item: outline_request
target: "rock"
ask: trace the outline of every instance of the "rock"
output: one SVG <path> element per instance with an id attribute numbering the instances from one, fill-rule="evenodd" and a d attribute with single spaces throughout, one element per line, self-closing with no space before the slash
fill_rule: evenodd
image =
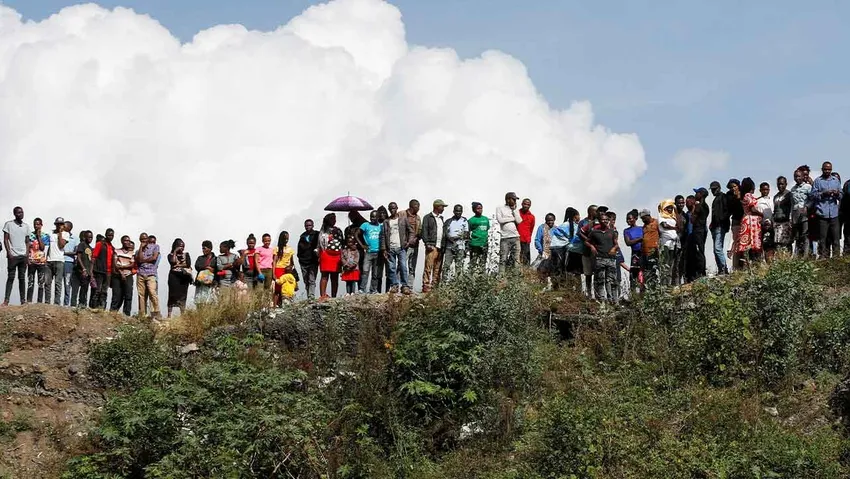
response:
<path id="1" fill-rule="evenodd" d="M 813 392 L 817 390 L 817 386 L 815 381 L 813 379 L 809 379 L 803 382 L 803 387 L 808 390 Z"/>
<path id="2" fill-rule="evenodd" d="M 14 321 L 19 322 L 24 320 L 25 319 L 23 315 L 17 315 L 16 317 L 15 315 Z"/>
<path id="3" fill-rule="evenodd" d="M 766 407 L 765 406 L 764 411 L 773 417 L 778 417 L 779 413 L 776 407 Z"/>
<path id="4" fill-rule="evenodd" d="M 185 355 L 186 354 L 190 354 L 190 353 L 198 351 L 199 349 L 198 345 L 195 343 L 191 343 L 184 346 L 180 349 L 180 353 Z"/>
<path id="5" fill-rule="evenodd" d="M 77 366 L 73 364 L 72 364 L 68 366 L 67 370 L 68 374 L 72 376 L 76 375 L 79 371 Z"/>

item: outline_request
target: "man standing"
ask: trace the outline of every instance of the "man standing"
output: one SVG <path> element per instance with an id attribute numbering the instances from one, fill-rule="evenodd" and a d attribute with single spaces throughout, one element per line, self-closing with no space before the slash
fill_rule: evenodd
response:
<path id="1" fill-rule="evenodd" d="M 595 258 L 594 283 L 597 301 L 607 301 L 613 304 L 617 304 L 619 297 L 619 286 L 617 282 L 617 254 L 619 250 L 617 233 L 615 229 L 611 229 L 607 212 L 599 215 L 599 227 L 590 231 L 585 245 L 590 249 L 591 253 Z"/>
<path id="2" fill-rule="evenodd" d="M 47 267 L 47 252 L 50 242 L 50 235 L 42 231 L 43 226 L 43 222 L 41 218 L 36 218 L 33 223 L 34 232 L 30 234 L 28 254 L 27 286 L 26 303 L 32 303 L 34 294 L 35 285 L 37 279 L 38 291 L 36 298 L 37 303 L 44 303 L 45 285 L 45 279 Z"/>
<path id="3" fill-rule="evenodd" d="M 111 243 L 114 238 L 114 229 L 108 228 L 105 232 L 104 238 L 97 242 L 92 253 L 93 261 L 92 267 L 94 283 L 92 283 L 91 300 L 91 307 L 94 309 L 106 309 L 108 289 L 111 281 L 111 277 L 115 252 Z"/>
<path id="4" fill-rule="evenodd" d="M 92 232 L 88 230 L 81 232 L 79 246 L 78 244 L 75 260 L 75 266 L 71 281 L 71 306 L 74 307 L 78 306 L 83 307 L 87 306 L 88 295 L 92 274 Z"/>
<path id="5" fill-rule="evenodd" d="M 535 224 L 535 216 L 530 212 L 531 200 L 525 197 L 521 203 L 520 213 L 521 221 L 517 226 L 520 240 L 520 263 L 523 265 L 530 265 L 530 249 L 531 237 L 533 233 Z"/>
<path id="6" fill-rule="evenodd" d="M 808 232 L 809 226 L 808 219 L 809 195 L 812 188 L 811 184 L 807 181 L 804 171 L 798 168 L 794 173 L 794 177 L 795 185 L 789 190 L 792 198 L 791 223 L 792 233 L 792 244 L 795 244 L 794 255 L 800 257 L 807 257 L 809 250 L 809 237 Z"/>
<path id="7" fill-rule="evenodd" d="M 372 279 L 373 274 L 377 272 L 377 265 L 379 260 L 381 233 L 382 228 L 378 221 L 378 212 L 374 210 L 370 212 L 369 222 L 363 223 L 360 228 L 364 241 L 365 259 L 364 259 L 361 273 L 360 288 L 360 293 L 377 293 L 376 289 L 372 288 L 373 284 Z"/>
<path id="8" fill-rule="evenodd" d="M 408 267 L 409 283 L 412 289 L 414 282 L 419 250 L 419 244 L 422 237 L 422 219 L 419 215 L 420 203 L 416 198 L 409 201 L 409 208 L 404 213 L 408 223 L 413 232 L 409 239 L 407 247 Z"/>
<path id="9" fill-rule="evenodd" d="M 474 270 L 481 272 L 485 271 L 486 267 L 488 248 L 488 237 L 490 226 L 489 218 L 483 216 L 483 205 L 478 202 L 472 202 L 472 210 L 474 214 L 468 221 L 470 233 L 469 250 L 470 248 L 470 267 Z"/>
<path id="10" fill-rule="evenodd" d="M 442 214 L 447 204 L 443 201 L 439 199 L 433 202 L 433 211 L 422 219 L 422 238 L 426 248 L 425 267 L 423 274 L 423 284 L 422 291 L 426 293 L 439 284 L 442 262 L 443 247 L 445 243 L 444 226 L 444 220 Z"/>
<path id="11" fill-rule="evenodd" d="M 639 215 L 643 223 L 643 235 L 641 241 L 642 265 L 644 280 L 644 287 L 649 286 L 653 287 L 658 285 L 658 268 L 660 237 L 659 227 L 657 220 L 653 217 L 648 209 L 644 209 L 640 211 Z"/>
<path id="12" fill-rule="evenodd" d="M 819 227 L 819 244 L 818 253 L 821 258 L 839 257 L 839 235 L 838 212 L 841 199 L 843 195 L 841 181 L 832 174 L 832 164 L 827 161 L 822 164 L 822 175 L 815 180 L 811 190 L 810 197 L 815 209 Z"/>
<path id="13" fill-rule="evenodd" d="M 297 255 L 308 299 L 315 299 L 315 288 L 319 262 L 318 257 L 319 237 L 319 233 L 314 230 L 314 223 L 312 219 L 307 219 L 304 223 L 304 231 L 299 238 L 297 246 Z"/>
<path id="14" fill-rule="evenodd" d="M 594 228 L 597 223 L 597 211 L 598 207 L 594 204 L 587 207 L 587 217 L 581 220 L 578 225 L 578 235 L 581 241 L 576 252 L 582 253 L 582 272 L 585 278 L 585 290 L 588 298 L 593 298 L 593 284 L 592 282 L 594 257 L 589 249 L 585 245 L 589 238 L 589 232 Z"/>
<path id="15" fill-rule="evenodd" d="M 71 289 L 70 282 L 75 263 L 76 250 L 79 242 L 77 237 L 72 232 L 74 226 L 71 221 L 65 221 L 65 232 L 68 236 L 68 240 L 64 248 L 64 271 L 63 275 L 64 291 L 64 306 L 70 306 Z"/>
<path id="16" fill-rule="evenodd" d="M 496 211 L 496 219 L 500 226 L 500 252 L 499 273 L 504 273 L 507 269 L 515 266 L 519 254 L 520 244 L 518 227 L 522 222 L 522 218 L 519 213 L 516 202 L 518 198 L 514 192 L 508 192 L 505 196 L 505 205 L 499 207 Z"/>
<path id="17" fill-rule="evenodd" d="M 18 279 L 20 300 L 20 304 L 26 304 L 26 283 L 27 255 L 30 243 L 30 235 L 32 231 L 30 225 L 24 222 L 24 210 L 19 206 L 13 209 L 14 219 L 6 222 L 3 228 L 4 245 L 7 258 L 7 279 L 3 306 L 8 306 L 16 274 Z"/>
<path id="18" fill-rule="evenodd" d="M 133 291 L 133 269 L 135 268 L 134 251 L 130 237 L 125 235 L 121 237 L 121 241 L 122 247 L 117 250 L 115 254 L 114 273 L 111 279 L 112 298 L 111 301 L 110 311 L 119 311 L 123 309 L 123 313 L 127 316 L 131 315 Z"/>
<path id="19" fill-rule="evenodd" d="M 706 276 L 705 245 L 707 239 L 708 229 L 707 224 L 710 212 L 707 202 L 708 192 L 704 187 L 699 187 L 694 189 L 694 206 L 691 221 L 692 229 L 691 242 L 693 261 L 692 270 L 694 275 L 692 279 L 697 279 Z"/>
<path id="20" fill-rule="evenodd" d="M 64 283 L 64 249 L 67 243 L 67 233 L 64 232 L 65 222 L 63 218 L 57 217 L 54 223 L 55 229 L 50 235 L 50 244 L 48 248 L 47 259 L 47 271 L 45 283 L 45 304 L 51 303 L 51 286 L 53 283 L 54 305 L 60 305 L 62 301 L 62 290 Z"/>
<path id="21" fill-rule="evenodd" d="M 673 265 L 673 270 L 672 275 L 674 285 L 681 285 L 685 273 L 685 269 L 686 255 L 685 255 L 689 216 L 685 210 L 686 204 L 686 198 L 682 195 L 678 195 L 674 198 L 677 219 L 676 222 L 676 228 L 679 238 L 677 249 L 674 252 L 675 261 Z"/>
<path id="22" fill-rule="evenodd" d="M 158 283 L 157 266 L 160 255 L 160 249 L 154 236 L 149 236 L 144 234 L 140 236 L 140 247 L 136 254 L 137 277 L 136 279 L 139 308 L 139 317 L 145 317 L 147 313 L 147 301 L 150 300 L 151 304 L 151 309 L 150 314 L 153 319 L 157 319 L 161 316 L 161 312 L 158 295 Z"/>
<path id="23" fill-rule="evenodd" d="M 724 251 L 725 238 L 730 229 L 729 214 L 727 203 L 729 198 L 722 192 L 720 183 L 716 181 L 712 181 L 710 185 L 710 190 L 714 198 L 713 199 L 711 209 L 711 220 L 709 227 L 712 236 L 714 257 L 717 269 L 719 275 L 728 273 L 725 250 Z"/>
<path id="24" fill-rule="evenodd" d="M 469 237 L 469 225 L 467 220 L 463 215 L 463 206 L 458 204 L 453 207 L 453 216 L 446 221 L 444 227 L 445 246 L 444 250 L 443 271 L 443 278 L 447 280 L 452 277 L 452 267 L 454 264 L 456 274 L 463 272 L 463 264 L 468 249 L 467 244 Z"/>
<path id="25" fill-rule="evenodd" d="M 415 234 L 412 227 L 407 220 L 407 215 L 398 215 L 398 204 L 392 201 L 388 206 L 390 216 L 384 221 L 381 245 L 381 250 L 386 261 L 390 277 L 390 292 L 398 292 L 400 287 L 403 294 L 410 294 L 411 290 L 409 282 L 407 256 L 407 250 L 411 235 Z"/>

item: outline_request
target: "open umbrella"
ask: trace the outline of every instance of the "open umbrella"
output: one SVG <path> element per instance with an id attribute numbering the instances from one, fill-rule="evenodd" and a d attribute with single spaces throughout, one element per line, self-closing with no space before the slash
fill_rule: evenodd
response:
<path id="1" fill-rule="evenodd" d="M 363 199 L 358 197 L 348 195 L 350 196 L 344 196 L 337 198 L 328 204 L 325 208 L 326 211 L 344 212 L 357 211 L 371 211 L 373 208 L 370 203 Z"/>

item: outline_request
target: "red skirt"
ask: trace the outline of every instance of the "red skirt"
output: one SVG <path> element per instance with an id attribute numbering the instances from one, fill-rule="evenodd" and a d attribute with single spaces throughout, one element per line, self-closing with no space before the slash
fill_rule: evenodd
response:
<path id="1" fill-rule="evenodd" d="M 283 268 L 274 267 L 273 269 L 274 287 L 274 292 L 278 295 L 281 291 L 281 285 L 277 283 L 277 279 L 279 279 L 285 273 L 285 269 Z"/>
<path id="2" fill-rule="evenodd" d="M 339 273 L 341 269 L 341 254 L 339 251 L 323 250 L 319 254 L 320 271 L 323 273 Z"/>
<path id="3" fill-rule="evenodd" d="M 361 275 L 359 269 L 355 269 L 350 271 L 343 271 L 341 277 L 342 281 L 359 281 Z"/>

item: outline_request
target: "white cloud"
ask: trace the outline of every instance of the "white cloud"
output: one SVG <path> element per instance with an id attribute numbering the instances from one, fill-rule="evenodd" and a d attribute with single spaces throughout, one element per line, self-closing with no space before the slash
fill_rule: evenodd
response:
<path id="1" fill-rule="evenodd" d="M 61 216 L 74 220 L 78 230 L 114 227 L 118 234 L 156 233 L 164 244 L 181 235 L 195 254 L 202 239 L 242 241 L 249 232 L 299 231 L 302 217 L 320 218 L 326 202 L 349 191 L 379 204 L 417 197 L 426 205 L 437 196 L 451 203 L 482 201 L 491 212 L 509 189 L 533 198 L 539 215 L 592 201 L 599 203 L 630 187 L 646 168 L 643 149 L 635 134 L 616 134 L 595 123 L 590 103 L 578 102 L 564 110 L 552 109 L 536 90 L 520 60 L 493 50 L 473 59 L 460 59 L 453 50 L 407 45 L 399 9 L 380 0 L 339 0 L 309 9 L 273 32 L 249 31 L 238 25 L 222 25 L 198 33 L 190 43 L 182 44 L 154 19 L 123 8 L 107 10 L 92 4 L 69 7 L 41 22 L 23 22 L 15 11 L 0 5 L 0 205 L 9 212 L 15 203 L 25 206 L 27 218 Z"/>
<path id="2" fill-rule="evenodd" d="M 717 171 L 725 169 L 729 163 L 730 155 L 724 151 L 709 150 L 698 148 L 690 148 L 677 151 L 672 160 L 673 166 L 679 171 L 682 184 L 687 187 L 693 187 L 706 184 L 716 178 L 710 177 L 711 173 Z"/>

